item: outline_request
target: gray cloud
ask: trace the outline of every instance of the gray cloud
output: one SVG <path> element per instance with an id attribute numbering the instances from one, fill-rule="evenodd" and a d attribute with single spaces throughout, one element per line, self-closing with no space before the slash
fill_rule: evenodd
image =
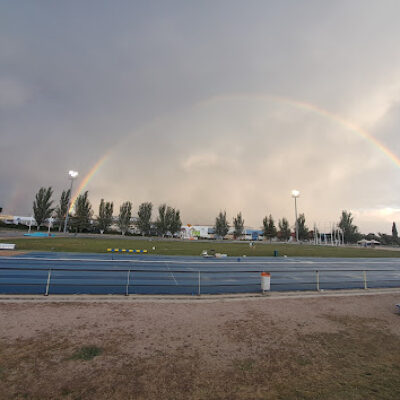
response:
<path id="1" fill-rule="evenodd" d="M 390 231 L 390 218 L 398 218 L 398 167 L 373 145 L 338 122 L 311 111 L 270 97 L 280 96 L 315 105 L 366 129 L 396 153 L 400 154 L 397 138 L 400 79 L 399 30 L 397 19 L 400 7 L 397 1 L 365 2 L 360 1 L 248 2 L 225 1 L 201 2 L 164 1 L 147 3 L 121 1 L 117 3 L 83 1 L 54 4 L 28 1 L 1 5 L 0 20 L 0 130 L 1 134 L 0 201 L 7 213 L 29 214 L 34 194 L 41 185 L 52 185 L 58 194 L 67 184 L 66 171 L 73 167 L 85 175 L 107 151 L 112 155 L 88 184 L 93 203 L 97 205 L 101 196 L 119 203 L 130 198 L 137 206 L 140 201 L 167 202 L 180 208 L 185 222 L 211 223 L 219 209 L 226 209 L 230 217 L 242 210 L 247 223 L 258 226 L 266 212 L 277 217 L 292 217 L 293 207 L 290 191 L 295 187 L 302 191 L 299 205 L 310 223 L 336 221 L 341 209 L 352 209 L 357 215 L 357 221 L 363 230 Z"/>

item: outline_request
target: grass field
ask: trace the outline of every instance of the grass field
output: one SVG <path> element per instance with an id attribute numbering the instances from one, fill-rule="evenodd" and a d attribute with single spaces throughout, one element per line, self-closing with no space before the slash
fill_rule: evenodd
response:
<path id="1" fill-rule="evenodd" d="M 288 244 L 265 243 L 257 242 L 255 246 L 251 248 L 248 243 L 241 242 L 235 243 L 183 241 L 179 240 L 168 241 L 164 240 L 149 240 L 106 238 L 58 238 L 2 238 L 0 242 L 16 243 L 16 250 L 36 251 L 77 252 L 102 253 L 107 252 L 107 248 L 132 249 L 147 249 L 149 254 L 199 256 L 203 250 L 214 250 L 220 253 L 225 253 L 229 256 L 273 256 L 275 249 L 279 256 L 320 257 L 400 257 L 400 251 L 390 250 L 344 247 L 340 247 Z"/>

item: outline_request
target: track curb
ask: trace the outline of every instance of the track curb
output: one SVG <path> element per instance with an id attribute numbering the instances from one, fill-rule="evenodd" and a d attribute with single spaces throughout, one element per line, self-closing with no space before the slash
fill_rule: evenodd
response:
<path id="1" fill-rule="evenodd" d="M 400 288 L 392 289 L 386 289 L 322 290 L 319 292 L 312 291 L 308 292 L 272 292 L 265 294 L 250 293 L 246 294 L 216 295 L 195 295 L 191 296 L 185 295 L 131 295 L 127 296 L 121 295 L 51 295 L 47 296 L 41 295 L 0 295 L 0 303 L 39 303 L 43 304 L 56 303 L 155 303 L 191 303 L 195 304 L 202 303 L 228 302 L 245 301 L 265 301 L 285 299 L 296 299 L 338 297 L 370 296 L 379 295 L 390 295 L 395 294 L 400 296 Z"/>

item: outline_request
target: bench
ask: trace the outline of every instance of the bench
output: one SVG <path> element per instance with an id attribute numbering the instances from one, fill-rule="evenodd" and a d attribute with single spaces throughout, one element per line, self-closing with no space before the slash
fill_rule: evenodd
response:
<path id="1" fill-rule="evenodd" d="M 0 250 L 14 250 L 16 245 L 14 244 L 4 243 L 0 243 Z"/>

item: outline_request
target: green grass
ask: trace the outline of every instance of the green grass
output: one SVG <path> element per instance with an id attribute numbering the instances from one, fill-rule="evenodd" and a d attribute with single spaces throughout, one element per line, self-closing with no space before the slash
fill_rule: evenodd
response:
<path id="1" fill-rule="evenodd" d="M 92 359 L 97 356 L 98 356 L 102 353 L 102 349 L 96 346 L 83 346 L 73 354 L 70 358 L 70 359 L 75 360 L 82 360 L 87 361 Z"/>
<path id="2" fill-rule="evenodd" d="M 300 244 L 281 244 L 257 242 L 253 248 L 249 247 L 249 242 L 205 242 L 172 240 L 174 241 L 147 239 L 143 240 L 132 238 L 123 239 L 117 238 L 55 238 L 2 238 L 0 242 L 16 243 L 16 250 L 31 251 L 76 252 L 107 253 L 107 248 L 132 249 L 147 249 L 150 254 L 166 255 L 199 256 L 203 250 L 214 250 L 220 253 L 225 253 L 229 256 L 240 257 L 244 255 L 249 256 L 273 256 L 274 250 L 278 251 L 279 256 L 318 257 L 400 257 L 400 251 L 365 248 L 319 246 Z M 136 257 L 132 253 L 126 257 Z"/>

